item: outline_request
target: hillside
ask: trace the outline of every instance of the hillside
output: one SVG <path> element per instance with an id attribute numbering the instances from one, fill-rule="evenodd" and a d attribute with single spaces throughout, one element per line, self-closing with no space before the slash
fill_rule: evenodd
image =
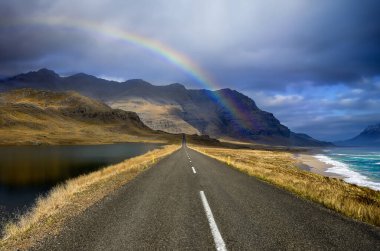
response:
<path id="1" fill-rule="evenodd" d="M 7 90 L 27 87 L 41 89 L 57 91 L 64 91 L 73 90 L 90 97 L 101 100 L 114 108 L 136 112 L 144 123 L 153 129 L 172 133 L 205 134 L 218 138 L 233 139 L 273 144 L 305 146 L 322 146 L 329 145 L 329 143 L 318 141 L 306 135 L 293 133 L 270 113 L 259 109 L 252 99 L 236 91 L 229 89 L 223 89 L 215 91 L 205 90 L 190 90 L 179 84 L 173 84 L 165 86 L 155 86 L 142 80 L 130 80 L 121 83 L 97 78 L 82 73 L 67 77 L 61 77 L 54 72 L 46 69 L 19 75 L 0 82 L 0 90 Z M 232 114 L 231 103 L 234 108 Z"/>
<path id="2" fill-rule="evenodd" d="M 380 122 L 379 124 L 371 125 L 366 128 L 358 135 L 353 138 L 343 141 L 336 142 L 337 145 L 344 146 L 380 146 Z"/>
<path id="3" fill-rule="evenodd" d="M 20 89 L 7 92 L 0 93 L 0 145 L 35 144 L 91 144 L 133 141 L 156 140 L 163 140 L 165 135 L 161 133 L 155 132 L 143 124 L 136 113 L 111 108 L 103 103 L 81 95 L 75 92 L 59 92 L 45 91 L 30 89 Z"/>

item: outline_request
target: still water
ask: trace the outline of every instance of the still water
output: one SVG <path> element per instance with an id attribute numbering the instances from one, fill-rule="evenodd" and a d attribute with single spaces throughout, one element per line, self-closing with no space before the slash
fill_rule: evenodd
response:
<path id="1" fill-rule="evenodd" d="M 86 146 L 42 146 L 0 147 L 0 222 L 8 219 L 14 215 L 22 212 L 28 209 L 34 202 L 37 197 L 44 194 L 55 185 L 66 180 L 124 160 L 144 153 L 161 146 L 157 144 L 131 143 L 125 143 L 121 144 L 104 145 Z"/>

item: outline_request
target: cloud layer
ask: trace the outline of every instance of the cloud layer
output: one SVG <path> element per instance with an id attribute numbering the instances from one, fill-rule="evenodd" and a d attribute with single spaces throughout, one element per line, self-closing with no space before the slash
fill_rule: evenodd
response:
<path id="1" fill-rule="evenodd" d="M 334 140 L 352 136 L 369 123 L 380 121 L 379 105 L 380 101 L 379 81 L 380 69 L 380 18 L 378 14 L 380 2 L 373 0 L 356 1 L 352 0 L 320 1 L 293 0 L 289 1 L 202 1 L 198 0 L 164 1 L 85 0 L 81 1 L 65 0 L 50 1 L 46 0 L 24 1 L 12 0 L 0 2 L 0 75 L 9 75 L 44 67 L 51 68 L 64 75 L 83 71 L 91 74 L 117 79 L 143 78 L 158 84 L 174 82 L 182 82 L 188 86 L 196 88 L 201 86 L 189 74 L 152 53 L 137 46 L 93 32 L 80 29 L 35 24 L 24 22 L 35 17 L 60 17 L 85 20 L 93 23 L 115 27 L 158 41 L 188 56 L 207 72 L 214 77 L 221 87 L 235 88 L 256 99 L 258 105 L 272 112 L 293 130 L 306 132 L 320 139 Z"/>

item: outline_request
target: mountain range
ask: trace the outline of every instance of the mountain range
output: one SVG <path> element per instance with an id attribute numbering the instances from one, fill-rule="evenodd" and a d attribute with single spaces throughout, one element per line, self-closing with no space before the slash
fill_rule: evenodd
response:
<path id="1" fill-rule="evenodd" d="M 350 139 L 343 141 L 335 142 L 336 145 L 341 146 L 380 146 L 380 123 L 372 125 L 370 125 L 364 129 L 361 133 L 354 137 Z"/>
<path id="2" fill-rule="evenodd" d="M 74 91 L 80 94 L 103 102 L 114 109 L 136 112 L 143 123 L 152 129 L 173 133 L 181 133 L 207 135 L 216 138 L 230 139 L 272 144 L 299 146 L 327 146 L 331 143 L 319 141 L 305 134 L 294 133 L 277 119 L 271 113 L 261 110 L 252 99 L 234 90 L 228 89 L 221 89 L 216 91 L 187 89 L 182 85 L 177 83 L 164 86 L 156 86 L 140 79 L 135 79 L 122 82 L 110 81 L 82 73 L 66 77 L 61 77 L 53 71 L 46 69 L 18 75 L 0 81 L 0 91 L 7 91 L 15 89 L 26 88 L 59 92 L 66 91 Z M 227 103 L 233 105 L 235 111 L 231 113 L 231 107 Z"/>

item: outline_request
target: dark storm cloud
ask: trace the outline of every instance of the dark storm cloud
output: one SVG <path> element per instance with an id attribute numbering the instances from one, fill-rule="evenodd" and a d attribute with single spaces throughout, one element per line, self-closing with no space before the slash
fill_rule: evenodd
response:
<path id="1" fill-rule="evenodd" d="M 218 52 L 220 56 L 215 56 L 220 62 L 211 61 L 209 62 L 220 82 L 230 84 L 239 81 L 245 88 L 258 89 L 276 89 L 285 87 L 290 83 L 301 83 L 308 81 L 318 85 L 333 85 L 343 82 L 348 85 L 357 85 L 361 78 L 379 75 L 380 63 L 380 19 L 378 13 L 380 2 L 372 1 L 359 2 L 355 1 L 303 1 L 286 8 L 280 3 L 276 6 L 262 4 L 262 13 L 252 13 L 253 17 L 247 18 L 252 27 L 245 25 L 243 29 L 230 33 L 233 38 L 239 37 L 230 49 Z M 244 35 L 239 36 L 239 31 Z"/>
<path id="2" fill-rule="evenodd" d="M 157 83 L 182 82 L 189 86 L 200 87 L 199 83 L 184 71 L 145 49 L 89 31 L 24 23 L 20 24 L 19 20 L 37 17 L 63 17 L 67 19 L 80 19 L 95 23 L 124 29 L 158 41 L 185 54 L 216 79 L 220 86 L 233 88 L 244 92 L 257 99 L 258 104 L 272 112 L 293 129 L 308 132 L 318 137 L 334 136 L 334 132 L 331 128 L 342 123 L 351 128 L 361 125 L 355 118 L 368 118 L 368 122 L 376 120 L 378 115 L 376 106 L 380 102 L 376 84 L 380 75 L 380 2 L 375 0 L 364 0 L 308 1 L 302 0 L 280 1 L 185 1 L 162 1 L 86 0 L 59 0 L 55 1 L 41 0 L 22 1 L 18 0 L 0 1 L 0 75 L 9 75 L 44 67 L 52 68 L 63 74 L 83 71 L 95 75 L 118 79 L 141 78 Z M 313 132 L 318 121 L 303 120 L 307 117 L 336 122 L 326 123 L 326 130 L 332 133 L 324 135 Z M 288 106 L 284 110 L 283 102 Z"/>
<path id="3" fill-rule="evenodd" d="M 367 0 L 361 1 L 290 1 L 286 2 L 270 1 L 208 1 L 183 1 L 175 3 L 171 1 L 57 1 L 2 1 L 1 6 L 1 20 L 10 22 L 30 16 L 61 16 L 85 19 L 126 28 L 162 41 L 195 58 L 201 65 L 213 72 L 223 86 L 243 74 L 245 82 L 262 83 L 275 88 L 278 82 L 311 80 L 318 84 L 329 84 L 343 81 L 350 83 L 364 76 L 370 77 L 377 74 L 380 67 L 380 19 L 378 13 L 380 2 Z M 59 29 L 49 32 L 46 27 L 26 27 L 1 32 L 1 60 L 22 60 L 21 54 L 27 59 L 41 57 L 54 50 L 66 53 L 65 48 L 70 51 L 74 47 L 79 48 L 75 52 L 87 49 L 96 55 L 99 50 L 90 46 L 80 46 L 84 43 L 70 43 L 70 41 L 81 41 L 74 32 L 61 35 Z M 7 44 L 22 48 L 7 48 Z"/>

